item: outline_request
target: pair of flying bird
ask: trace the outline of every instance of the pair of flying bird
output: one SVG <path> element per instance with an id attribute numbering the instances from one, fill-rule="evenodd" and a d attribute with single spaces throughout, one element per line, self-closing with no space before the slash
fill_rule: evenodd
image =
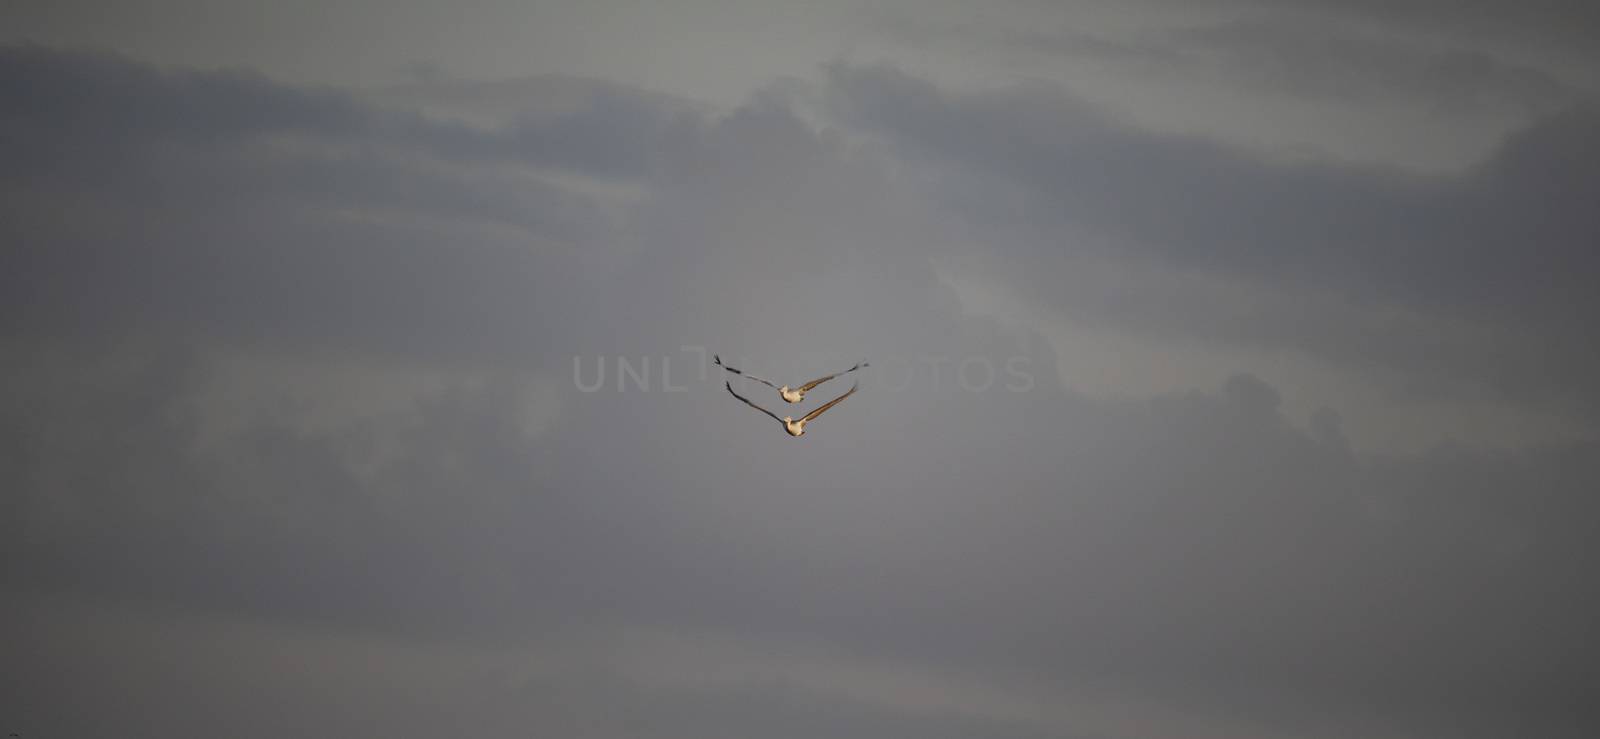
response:
<path id="1" fill-rule="evenodd" d="M 869 365 L 863 361 L 848 369 L 816 379 L 795 388 L 785 385 L 780 387 L 765 379 L 751 375 L 723 363 L 718 355 L 714 355 L 715 363 L 731 373 L 759 382 L 775 389 L 786 403 L 794 404 L 803 401 L 806 393 L 822 383 Z M 849 391 L 813 410 L 798 420 L 788 416 L 780 417 L 736 392 L 729 381 L 725 383 L 730 394 L 783 424 L 787 433 L 795 437 L 805 434 L 805 425 L 855 392 L 859 386 L 859 382 L 855 383 Z"/>

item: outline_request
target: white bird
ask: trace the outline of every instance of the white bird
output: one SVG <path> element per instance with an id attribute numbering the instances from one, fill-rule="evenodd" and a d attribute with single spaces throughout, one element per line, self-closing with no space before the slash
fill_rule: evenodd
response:
<path id="1" fill-rule="evenodd" d="M 784 425 L 786 432 L 795 437 L 805 434 L 805 425 L 819 416 L 830 408 L 855 392 L 859 386 L 859 382 L 852 386 L 851 390 L 815 409 L 797 421 L 789 416 L 779 417 L 772 412 L 756 404 L 733 390 L 730 382 L 725 383 L 729 392 L 741 401 L 779 421 Z"/>
<path id="2" fill-rule="evenodd" d="M 714 355 L 715 364 L 733 373 L 764 384 L 777 390 L 784 401 L 791 404 L 798 403 L 804 400 L 806 393 L 819 385 L 836 377 L 870 365 L 865 360 L 848 369 L 813 380 L 797 388 L 792 388 L 788 385 L 778 386 L 767 380 L 747 373 L 722 363 L 719 355 Z"/>

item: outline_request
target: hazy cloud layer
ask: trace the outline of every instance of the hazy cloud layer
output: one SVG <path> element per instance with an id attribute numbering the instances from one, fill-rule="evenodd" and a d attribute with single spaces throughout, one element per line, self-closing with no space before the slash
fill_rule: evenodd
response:
<path id="1" fill-rule="evenodd" d="M 1576 0 L 1537 0 L 1533 2 L 1515 2 L 1511 0 L 1491 0 L 1463 5 L 1442 0 L 1403 0 L 1399 2 L 1378 2 L 1374 0 L 1358 0 L 1354 2 L 1329 2 L 1325 0 L 1301 0 L 1291 4 L 1321 12 L 1324 17 L 1363 17 L 1374 22 L 1399 23 L 1445 33 L 1469 33 L 1494 36 L 1508 36 L 1530 44 L 1550 44 L 1554 40 L 1581 47 L 1600 33 L 1600 15 L 1592 5 Z M 1240 5 L 1266 5 L 1258 0 L 1247 0 Z M 1233 4 L 1231 0 L 1222 0 L 1222 4 Z"/>
<path id="2" fill-rule="evenodd" d="M 1375 25 L 1334 22 L 1317 15 L 1281 11 L 1258 14 L 1218 11 L 1180 20 L 1164 20 L 1159 14 L 1130 32 L 1087 30 L 1071 16 L 1027 24 L 996 23 L 994 18 L 944 24 L 913 12 L 886 15 L 878 24 L 881 31 L 892 38 L 949 44 L 979 40 L 1023 59 L 1046 63 L 1054 61 L 1235 92 L 1245 90 L 1294 100 L 1414 109 L 1441 121 L 1470 116 L 1536 115 L 1583 97 L 1582 86 L 1565 81 L 1568 76 L 1448 38 L 1424 38 Z"/>
<path id="3" fill-rule="evenodd" d="M 1580 109 L 1526 130 L 1481 169 L 1449 182 L 1328 165 L 1268 163 L 1206 141 L 1143 133 L 1051 86 L 955 93 L 890 67 L 832 66 L 814 89 L 822 112 L 775 91 L 723 115 L 608 83 L 540 77 L 450 102 L 451 82 L 434 81 L 427 114 L 343 92 L 298 89 L 244 74 L 158 71 L 126 59 L 14 46 L 0 53 L 1 118 L 0 284 L 6 331 L 0 410 L 0 585 L 21 607 L 5 616 L 3 715 L 27 735 L 327 733 L 418 736 L 465 729 L 484 734 L 966 736 L 1585 736 L 1596 726 L 1591 625 L 1600 612 L 1592 560 L 1600 473 L 1593 443 L 1374 455 L 1354 450 L 1335 411 L 1290 419 L 1272 382 L 1243 371 L 1219 385 L 1143 398 L 1091 398 L 1059 383 L 1056 349 L 1036 334 L 968 311 L 933 266 L 937 257 L 984 264 L 1021 295 L 1131 334 L 1304 352 L 1339 366 L 1382 363 L 1430 387 L 1457 377 L 1491 383 L 1474 361 L 1497 352 L 1548 351 L 1508 380 L 1517 398 L 1594 400 L 1579 312 L 1591 309 L 1595 117 Z M 861 390 L 797 441 L 726 394 L 698 346 L 787 381 L 869 356 Z M 1076 263 L 1127 266 L 1124 303 L 1082 300 Z M 1273 301 L 1240 322 L 1197 281 L 1213 278 Z M 1429 352 L 1410 345 L 1463 321 L 1525 335 L 1468 334 Z M 617 357 L 650 362 L 649 391 L 618 391 Z M 1418 317 L 1382 332 L 1356 300 Z M 971 358 L 997 374 L 983 391 L 961 376 Z M 577 388 L 605 360 L 603 390 Z"/>
<path id="4" fill-rule="evenodd" d="M 942 197 L 988 227 L 978 233 L 1014 236 L 1009 242 L 991 239 L 994 258 L 1018 260 L 1009 277 L 1072 313 L 1166 334 L 1301 350 L 1337 362 L 1390 364 L 1429 374 L 1467 373 L 1470 379 L 1523 401 L 1555 395 L 1554 403 L 1577 403 L 1591 422 L 1597 409 L 1588 379 L 1600 366 L 1584 318 L 1597 310 L 1589 287 L 1600 275 L 1600 264 L 1588 246 L 1600 226 L 1588 204 L 1600 193 L 1600 118 L 1590 106 L 1560 113 L 1512 137 L 1489 162 L 1460 177 L 1434 178 L 1317 163 L 1277 164 L 1201 139 L 1154 135 L 1122 126 L 1060 89 L 1043 86 L 953 95 L 891 68 L 832 67 L 830 106 L 849 123 L 879 134 L 912 156 L 937 162 Z M 1073 268 L 1095 269 L 1094 258 L 1109 251 L 1124 261 L 1152 260 L 1184 273 L 1231 281 L 1223 297 L 1204 295 L 1204 281 L 1178 279 L 1193 286 L 1162 301 L 1091 278 L 1074 283 Z M 1049 272 L 1031 268 L 1042 259 L 1060 268 Z M 1244 307 L 1220 301 L 1248 294 Z"/>

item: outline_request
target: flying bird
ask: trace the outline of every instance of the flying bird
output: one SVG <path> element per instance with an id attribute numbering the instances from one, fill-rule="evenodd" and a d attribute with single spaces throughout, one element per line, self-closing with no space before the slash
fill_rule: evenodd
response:
<path id="1" fill-rule="evenodd" d="M 722 363 L 719 355 L 713 355 L 716 364 L 733 373 L 764 384 L 777 390 L 781 398 L 786 402 L 792 404 L 802 402 L 806 393 L 819 385 L 836 377 L 856 370 L 860 368 L 870 366 L 868 362 L 863 361 L 848 369 L 813 380 L 797 388 L 792 388 L 788 385 L 778 386 L 767 380 L 747 373 Z"/>
<path id="2" fill-rule="evenodd" d="M 817 408 L 798 420 L 794 420 L 789 416 L 779 417 L 772 412 L 756 404 L 733 390 L 730 381 L 725 384 L 729 392 L 741 401 L 779 421 L 784 425 L 786 432 L 795 437 L 805 434 L 805 425 L 816 418 L 829 409 L 857 391 L 859 383 L 855 383 L 849 391 Z"/>

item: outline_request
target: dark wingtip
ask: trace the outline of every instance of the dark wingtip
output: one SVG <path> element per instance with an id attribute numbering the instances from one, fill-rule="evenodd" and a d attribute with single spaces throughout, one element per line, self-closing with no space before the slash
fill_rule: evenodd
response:
<path id="1" fill-rule="evenodd" d="M 723 365 L 720 359 L 720 355 L 714 354 L 714 361 L 718 366 Z"/>

